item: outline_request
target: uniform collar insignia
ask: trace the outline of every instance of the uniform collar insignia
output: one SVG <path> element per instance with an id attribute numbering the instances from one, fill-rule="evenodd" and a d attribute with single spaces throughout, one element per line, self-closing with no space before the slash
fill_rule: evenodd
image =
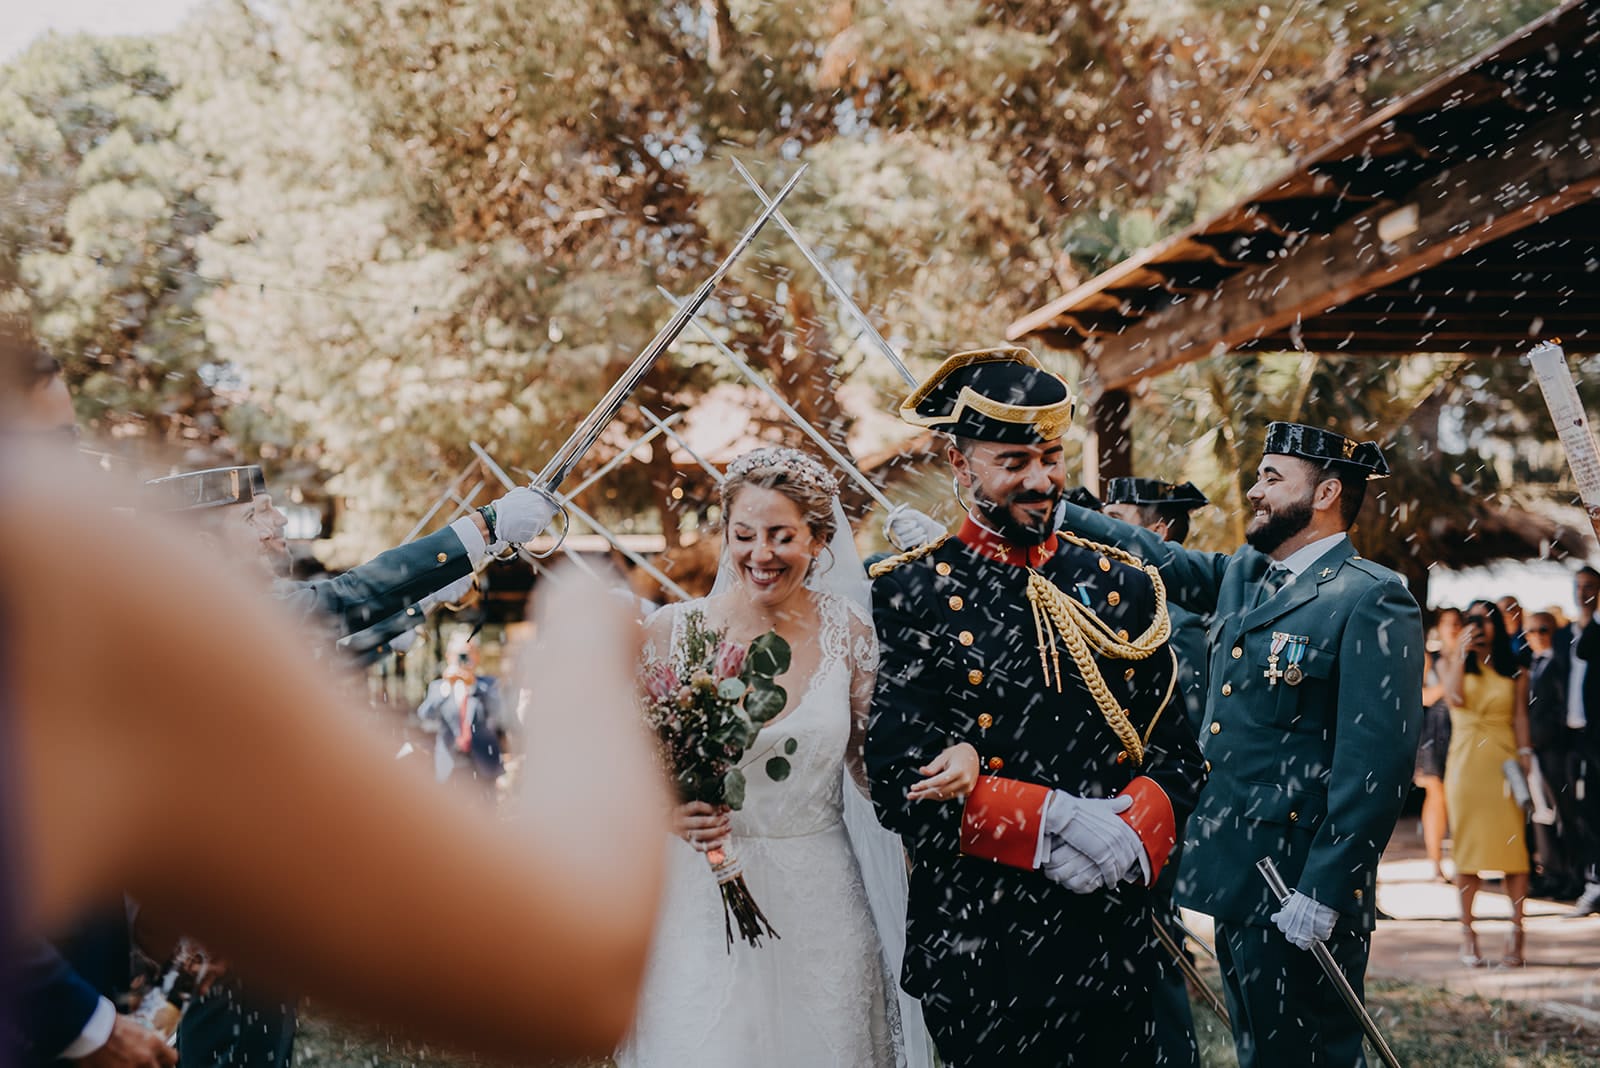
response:
<path id="1" fill-rule="evenodd" d="M 1052 558 L 1058 549 L 1058 537 L 1054 533 L 1044 542 L 1038 545 L 1024 546 L 1008 540 L 984 526 L 969 515 L 955 536 L 964 544 L 991 560 L 1019 567 L 1037 568 Z"/>

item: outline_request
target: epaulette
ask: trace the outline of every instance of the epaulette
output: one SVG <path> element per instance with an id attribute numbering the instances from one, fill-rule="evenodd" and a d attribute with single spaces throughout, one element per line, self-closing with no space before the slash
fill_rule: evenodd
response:
<path id="1" fill-rule="evenodd" d="M 883 576 L 902 564 L 914 561 L 936 550 L 951 536 L 947 533 L 928 543 L 903 553 L 882 560 L 872 565 L 868 570 L 869 577 L 873 579 Z"/>
<path id="2" fill-rule="evenodd" d="M 1404 578 L 1393 570 L 1359 555 L 1353 555 L 1344 562 L 1348 565 L 1380 581 L 1394 581 L 1404 584 Z"/>

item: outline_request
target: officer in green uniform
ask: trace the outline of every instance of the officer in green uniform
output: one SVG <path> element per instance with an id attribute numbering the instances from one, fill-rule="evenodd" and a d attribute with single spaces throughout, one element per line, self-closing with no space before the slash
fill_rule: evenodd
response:
<path id="1" fill-rule="evenodd" d="M 1066 482 L 1061 438 L 1074 408 L 1069 387 L 1022 349 L 1006 347 L 952 355 L 903 403 L 902 419 L 953 436 L 950 458 L 960 492 L 972 498 L 970 513 L 957 533 L 873 566 L 873 608 L 881 655 L 864 756 L 881 822 L 901 835 L 912 856 L 903 986 L 919 999 L 944 1064 L 953 1068 L 1158 1064 L 1150 995 L 1159 949 L 1150 921 L 1151 893 L 1203 778 L 1201 754 L 1180 707 L 1159 578 L 1123 552 L 1055 531 L 1054 514 Z M 918 770 L 944 748 L 965 740 L 977 750 L 982 774 L 967 798 L 917 795 Z"/>
<path id="2" fill-rule="evenodd" d="M 1149 532 L 1070 505 L 1062 509 L 1068 528 L 1127 548 L 1158 567 L 1172 596 L 1194 611 L 1211 613 L 1209 694 L 1201 738 L 1211 777 L 1188 826 L 1176 897 L 1178 904 L 1212 915 L 1241 1066 L 1365 1065 L 1361 1029 L 1308 951 L 1314 939 L 1323 941 L 1360 995 L 1374 917 L 1376 868 L 1408 790 L 1420 722 L 1423 637 L 1419 608 L 1398 575 L 1358 556 L 1347 535 L 1364 497 L 1366 480 L 1389 473 L 1379 449 L 1315 427 L 1275 422 L 1268 427 L 1245 546 L 1230 555 L 1185 550 Z M 1254 866 L 1269 856 L 1294 892 L 1285 906 L 1274 900 Z"/>
<path id="3" fill-rule="evenodd" d="M 418 602 L 473 572 L 499 544 L 525 542 L 538 535 L 552 519 L 558 506 L 549 495 L 522 486 L 435 533 L 390 550 L 334 578 L 302 583 L 281 582 L 275 592 L 281 603 L 329 628 L 335 638 L 393 623 L 394 633 L 407 628 L 399 624 L 421 612 Z M 188 472 L 147 482 L 158 506 L 164 510 L 203 513 L 206 530 L 242 559 L 257 559 L 273 574 L 284 575 L 290 562 L 283 534 L 287 519 L 271 502 L 260 467 L 249 465 Z"/>
<path id="4" fill-rule="evenodd" d="M 1107 480 L 1102 510 L 1106 515 L 1144 528 L 1173 543 L 1181 545 L 1189 533 L 1191 512 L 1210 503 L 1192 482 L 1177 484 L 1149 478 L 1120 477 Z M 1164 960 L 1153 989 L 1157 1040 L 1167 1063 L 1177 1068 L 1199 1068 L 1199 1052 L 1185 976 L 1176 961 Z M 1209 618 L 1179 605 L 1168 596 L 1172 632 L 1168 641 L 1177 659 L 1178 678 L 1187 720 L 1198 735 L 1204 716 L 1208 655 L 1206 635 Z M 1161 923 L 1177 917 L 1171 898 L 1181 860 L 1182 833 L 1179 846 L 1155 888 L 1154 910 Z M 1175 936 L 1174 943 L 1181 945 L 1184 939 Z"/>

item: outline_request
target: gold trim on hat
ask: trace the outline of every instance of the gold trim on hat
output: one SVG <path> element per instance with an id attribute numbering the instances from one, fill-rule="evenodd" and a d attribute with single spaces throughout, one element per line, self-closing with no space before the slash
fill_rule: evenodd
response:
<path id="1" fill-rule="evenodd" d="M 908 424 L 926 428 L 934 428 L 957 423 L 968 408 L 995 421 L 1032 426 L 1042 439 L 1051 440 L 1061 437 L 1071 425 L 1075 414 L 1075 398 L 1070 386 L 1063 379 L 1051 372 L 1027 349 L 1015 345 L 955 353 L 947 359 L 900 405 L 900 416 Z M 956 404 L 948 415 L 923 416 L 915 410 L 918 405 L 953 372 L 974 364 L 1018 361 L 1051 376 L 1062 382 L 1067 394 L 1062 401 L 1047 405 L 1019 405 L 1003 403 L 984 396 L 964 385 L 958 394 Z"/>

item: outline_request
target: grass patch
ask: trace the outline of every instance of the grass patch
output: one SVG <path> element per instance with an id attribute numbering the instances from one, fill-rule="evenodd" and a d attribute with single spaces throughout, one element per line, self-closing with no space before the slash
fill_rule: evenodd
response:
<path id="1" fill-rule="evenodd" d="M 1369 982 L 1367 1004 L 1404 1066 L 1415 1068 L 1600 1068 L 1600 1031 L 1514 1003 L 1460 995 L 1422 984 L 1378 980 Z M 304 1013 L 296 1045 L 296 1068 L 490 1068 L 487 1062 L 437 1051 L 416 1043 L 374 1035 Z M 1194 1012 L 1203 1068 L 1238 1068 L 1230 1033 L 1206 1007 L 1196 1003 Z M 611 1068 L 612 1061 L 602 1060 L 558 1068 Z M 1221 989 L 1214 965 L 1205 972 L 1213 987 Z M 1369 1055 L 1369 1063 L 1378 1068 L 1380 1062 Z"/>

